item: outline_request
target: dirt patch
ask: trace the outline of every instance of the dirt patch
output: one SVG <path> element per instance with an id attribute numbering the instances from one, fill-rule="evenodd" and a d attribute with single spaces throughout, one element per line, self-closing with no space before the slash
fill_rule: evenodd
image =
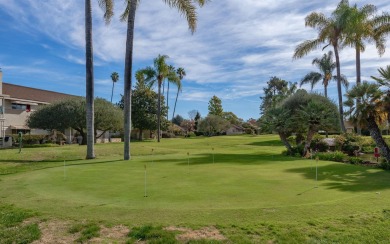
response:
<path id="1" fill-rule="evenodd" d="M 51 243 L 50 244 L 54 243 L 63 244 L 72 243 L 78 238 L 78 234 L 72 234 L 68 233 L 68 230 L 71 225 L 69 222 L 60 221 L 56 220 L 50 220 L 52 221 L 48 221 L 39 223 L 39 227 L 41 231 L 41 238 L 38 240 L 33 242 L 33 244 L 47 244 Z"/>
<path id="2" fill-rule="evenodd" d="M 100 226 L 101 228 L 100 233 L 100 237 L 94 238 L 89 241 L 89 243 L 125 243 L 128 238 L 127 237 L 128 232 L 129 234 L 129 230 L 126 226 L 122 225 L 118 225 L 120 226 L 116 226 L 109 228 L 104 226 Z"/>
<path id="3" fill-rule="evenodd" d="M 177 235 L 176 238 L 177 240 L 185 242 L 185 241 L 192 240 L 199 240 L 203 239 L 210 240 L 216 240 L 220 241 L 225 240 L 227 239 L 222 235 L 218 229 L 213 226 L 201 228 L 202 229 L 195 230 L 188 228 L 170 226 L 170 227 L 165 228 L 166 230 L 173 231 L 179 231 L 183 233 Z"/>

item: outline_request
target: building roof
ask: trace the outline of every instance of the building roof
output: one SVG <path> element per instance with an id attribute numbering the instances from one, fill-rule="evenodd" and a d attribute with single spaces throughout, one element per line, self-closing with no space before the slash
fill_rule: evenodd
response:
<path id="1" fill-rule="evenodd" d="M 50 91 L 39 89 L 21 86 L 7 83 L 3 83 L 3 94 L 8 95 L 9 95 L 11 100 L 14 99 L 18 99 L 34 101 L 44 103 L 52 103 L 59 100 L 67 99 L 76 97 L 77 96 L 67 94 Z"/>

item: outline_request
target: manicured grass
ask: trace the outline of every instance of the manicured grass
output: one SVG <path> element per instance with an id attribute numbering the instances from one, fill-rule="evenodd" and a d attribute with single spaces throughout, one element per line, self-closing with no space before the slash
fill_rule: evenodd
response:
<path id="1" fill-rule="evenodd" d="M 53 148 L 25 148 L 20 155 L 17 150 L 0 150 L 0 168 L 1 202 L 13 204 L 17 207 L 37 211 L 44 217 L 71 220 L 96 221 L 111 225 L 124 224 L 131 226 L 180 226 L 194 227 L 217 226 L 230 241 L 235 243 L 276 241 L 285 242 L 292 239 L 296 242 L 371 241 L 380 238 L 390 238 L 388 230 L 390 226 L 390 173 L 379 169 L 322 161 L 318 162 L 318 182 L 315 181 L 316 171 L 316 161 L 280 156 L 284 148 L 276 136 L 226 136 L 209 138 L 165 139 L 161 143 L 143 142 L 132 143 L 132 161 L 122 161 L 123 144 L 100 144 L 96 146 L 97 160 L 84 160 L 86 147 L 76 145 Z M 147 186 L 145 198 L 145 165 Z"/>

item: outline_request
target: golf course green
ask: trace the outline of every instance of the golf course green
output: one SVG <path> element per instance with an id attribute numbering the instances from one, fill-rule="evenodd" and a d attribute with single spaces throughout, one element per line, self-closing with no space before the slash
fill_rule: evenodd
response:
<path id="1" fill-rule="evenodd" d="M 148 224 L 166 226 L 181 226 L 192 227 L 217 226 L 230 242 L 265 242 L 270 240 L 282 242 L 290 240 L 294 242 L 307 241 L 384 241 L 390 239 L 390 172 L 375 168 L 355 165 L 282 156 L 283 147 L 277 136 L 235 136 L 165 139 L 160 143 L 149 141 L 131 143 L 132 157 L 130 161 L 122 161 L 123 143 L 96 144 L 96 160 L 84 160 L 86 147 L 77 145 L 39 148 L 23 148 L 20 154 L 14 149 L 0 151 L 0 203 L 37 212 L 41 218 L 77 221 L 93 221 L 109 225 L 141 226 Z"/>

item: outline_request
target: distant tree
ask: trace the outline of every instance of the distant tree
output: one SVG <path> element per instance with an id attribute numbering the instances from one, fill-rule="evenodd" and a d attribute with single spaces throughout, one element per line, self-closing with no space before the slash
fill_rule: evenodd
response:
<path id="1" fill-rule="evenodd" d="M 229 121 L 230 124 L 237 125 L 241 125 L 243 123 L 243 119 L 240 118 L 232 112 L 223 112 L 221 117 L 226 120 Z"/>
<path id="2" fill-rule="evenodd" d="M 167 78 L 167 86 L 168 84 L 167 91 L 167 100 L 166 105 L 169 110 L 169 95 L 170 83 L 174 84 L 175 85 L 179 88 L 180 87 L 181 89 L 181 82 L 179 77 L 176 72 L 176 68 L 174 66 L 170 65 L 168 67 L 169 72 Z M 168 119 L 168 113 L 167 115 L 167 121 Z"/>
<path id="3" fill-rule="evenodd" d="M 264 95 L 259 98 L 262 100 L 260 107 L 261 113 L 264 113 L 268 109 L 276 107 L 279 103 L 287 97 L 295 92 L 297 88 L 296 83 L 290 83 L 286 81 L 275 76 L 270 78 L 270 79 L 267 83 L 267 87 L 264 87 L 263 90 Z"/>
<path id="4" fill-rule="evenodd" d="M 210 136 L 222 134 L 224 132 L 229 128 L 230 124 L 230 123 L 221 117 L 213 114 L 209 114 L 208 116 L 201 120 L 198 126 L 198 131 L 202 132 L 206 135 Z"/>
<path id="5" fill-rule="evenodd" d="M 112 89 L 111 100 L 110 100 L 112 104 L 113 94 L 114 89 L 114 85 L 119 79 L 119 74 L 116 72 L 114 72 L 111 74 L 111 78 L 113 83 Z"/>
<path id="6" fill-rule="evenodd" d="M 60 101 L 52 104 L 41 107 L 33 113 L 30 116 L 27 121 L 27 125 L 31 128 L 37 128 L 42 129 L 63 131 L 68 128 L 71 128 L 77 131 L 83 138 L 82 144 L 87 144 L 86 120 L 85 115 L 86 110 L 85 106 L 86 102 L 84 98 L 72 98 L 72 99 Z M 109 102 L 101 98 L 95 98 L 95 114 L 94 127 L 96 128 L 94 132 L 94 137 L 98 138 L 107 131 L 112 130 L 120 130 L 123 125 L 122 123 L 123 115 L 122 111 Z M 97 129 L 103 132 L 99 135 L 97 135 Z"/>
<path id="7" fill-rule="evenodd" d="M 192 109 L 194 110 L 190 110 L 188 113 L 189 119 L 191 120 L 195 120 L 195 118 L 198 112 L 198 110 Z"/>
<path id="8" fill-rule="evenodd" d="M 139 134 L 138 136 L 139 140 L 142 140 L 143 131 L 148 130 L 157 130 L 157 124 L 158 94 L 152 90 L 146 87 L 139 83 L 138 82 L 136 86 L 132 93 L 132 127 L 139 130 Z M 162 97 L 161 115 L 163 116 L 161 122 L 162 128 L 166 128 L 168 124 L 164 116 L 167 114 L 167 109 L 164 103 L 164 97 Z M 117 104 L 118 107 L 123 108 L 124 104 L 124 96 L 121 95 L 121 100 Z"/>
<path id="9" fill-rule="evenodd" d="M 157 112 L 158 105 L 157 107 L 158 101 L 158 94 L 152 90 L 148 89 L 134 89 L 132 95 L 132 123 L 133 127 L 139 129 L 139 140 L 142 140 L 142 135 L 144 130 L 157 130 L 157 118 L 158 110 Z M 167 109 L 163 102 L 161 106 L 161 114 L 164 119 L 167 113 Z M 164 121 L 162 124 L 166 123 L 165 119 L 162 120 Z M 164 100 L 162 97 L 162 101 Z"/>
<path id="10" fill-rule="evenodd" d="M 201 115 L 198 110 L 194 119 L 194 130 L 197 131 L 198 131 L 198 128 L 199 122 L 201 118 Z"/>
<path id="11" fill-rule="evenodd" d="M 218 97 L 214 95 L 210 100 L 208 106 L 208 110 L 210 115 L 222 116 L 223 114 L 222 102 L 221 101 Z"/>
<path id="12" fill-rule="evenodd" d="M 308 74 L 301 80 L 300 85 L 301 86 L 308 83 L 311 85 L 311 89 L 320 81 L 322 80 L 322 83 L 324 87 L 324 93 L 325 97 L 329 97 L 327 95 L 327 88 L 329 84 L 330 80 L 332 80 L 332 79 L 337 81 L 337 76 L 332 74 L 336 68 L 336 64 L 333 60 L 333 53 L 334 52 L 330 51 L 326 54 L 326 52 L 320 59 L 318 58 L 313 59 L 312 64 L 316 66 L 319 70 L 321 72 L 311 72 Z M 341 80 L 343 85 L 347 88 L 348 86 L 348 82 L 347 78 L 343 75 L 341 75 Z"/>
<path id="13" fill-rule="evenodd" d="M 185 119 L 181 122 L 180 126 L 186 130 L 186 133 L 194 131 L 194 120 L 189 120 Z"/>
<path id="14" fill-rule="evenodd" d="M 169 57 L 166 55 L 158 55 L 158 57 L 154 59 L 154 66 L 152 67 L 148 67 L 140 71 L 140 72 L 144 73 L 146 78 L 145 81 L 153 85 L 153 84 L 157 83 L 158 87 L 158 95 L 159 101 L 157 107 L 158 105 L 157 124 L 157 141 L 160 142 L 161 130 L 161 118 L 162 120 L 161 111 L 161 106 L 163 105 L 161 101 L 162 94 L 161 93 L 161 87 L 165 79 L 169 77 L 172 74 L 166 61 Z"/>
<path id="15" fill-rule="evenodd" d="M 184 69 L 185 68 L 179 67 L 176 71 L 179 79 L 177 83 L 177 92 L 175 102 L 174 109 L 173 113 L 172 118 L 174 117 L 177 103 L 179 93 L 182 91 L 182 81 L 184 77 L 185 75 L 186 77 L 186 73 Z"/>
<path id="16" fill-rule="evenodd" d="M 177 115 L 172 119 L 172 123 L 176 124 L 176 125 L 180 126 L 181 122 L 182 123 L 184 119 L 182 116 L 178 115 Z"/>

